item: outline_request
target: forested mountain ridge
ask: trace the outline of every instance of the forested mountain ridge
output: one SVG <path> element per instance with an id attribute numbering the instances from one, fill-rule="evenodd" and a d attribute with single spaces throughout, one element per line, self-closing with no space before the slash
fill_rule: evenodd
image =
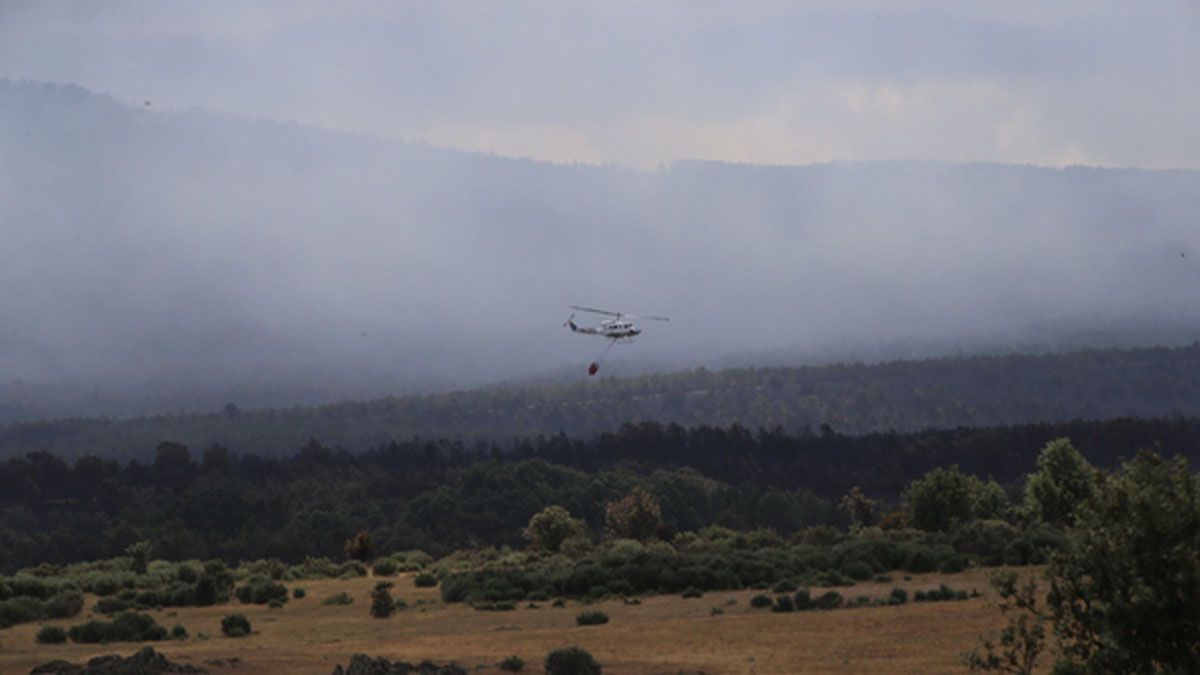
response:
<path id="1" fill-rule="evenodd" d="M 0 79 L 0 287 L 17 290 L 0 296 L 0 421 L 219 409 L 221 391 L 244 408 L 330 402 L 402 392 L 459 389 L 586 365 L 602 347 L 560 328 L 572 302 L 671 316 L 618 356 L 637 365 L 716 366 L 725 355 L 791 352 L 827 362 L 822 345 L 898 345 L 883 360 L 914 353 L 977 353 L 981 346 L 1048 345 L 1059 335 L 1101 326 L 1142 336 L 1119 344 L 1183 344 L 1191 340 L 1162 339 L 1146 328 L 1175 322 L 1200 327 L 1200 229 L 1200 171 L 892 161 L 772 167 L 683 160 L 652 171 L 507 158 L 202 110 L 170 111 L 65 86 Z M 108 406 L 104 397 L 141 387 L 157 395 Z M 764 413 L 761 418 L 820 422 L 831 410 L 801 414 Z M 514 433 L 560 426 L 550 420 L 512 425 Z M 5 405 L 10 384 L 30 383 L 11 390 L 37 405 Z M 1108 347 L 1119 343 L 1100 334 L 1081 346 Z M 639 403 L 657 418 L 674 408 L 669 400 L 657 407 Z M 626 419 L 614 414 L 587 428 L 607 428 Z M 367 429 L 370 439 L 405 428 Z M 693 374 L 688 391 L 711 386 Z"/>
<path id="2" fill-rule="evenodd" d="M 697 370 L 624 379 L 607 378 L 563 385 L 492 387 L 441 394 L 395 397 L 314 407 L 218 412 L 202 415 L 171 415 L 128 420 L 72 419 L 0 427 L 0 458 L 46 449 L 69 459 L 91 453 L 119 458 L 149 458 L 160 441 L 179 442 L 197 451 L 216 443 L 238 452 L 272 455 L 287 455 L 311 439 L 355 452 L 417 437 L 505 443 L 514 439 L 564 433 L 581 439 L 642 421 L 674 423 L 687 427 L 732 425 L 797 432 L 827 429 L 846 435 L 943 428 L 1137 417 L 1200 416 L 1200 346 L 1090 351 L 1037 355 L 984 356 L 828 366 Z"/>

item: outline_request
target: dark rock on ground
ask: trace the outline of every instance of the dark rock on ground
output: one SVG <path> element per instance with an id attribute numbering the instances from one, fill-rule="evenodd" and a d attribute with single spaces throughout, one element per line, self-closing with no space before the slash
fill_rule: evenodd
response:
<path id="1" fill-rule="evenodd" d="M 182 665 L 173 663 L 150 647 L 147 647 L 128 657 L 113 655 L 102 656 L 93 658 L 85 665 L 79 665 L 60 660 L 52 661 L 32 669 L 31 675 L 159 675 L 165 673 L 203 673 L 207 671 L 188 665 Z"/>
<path id="2" fill-rule="evenodd" d="M 348 666 L 344 668 L 340 665 L 335 668 L 332 675 L 467 675 L 467 670 L 459 665 L 453 664 L 438 665 L 427 661 L 414 665 L 402 661 L 390 662 L 384 658 L 372 658 L 363 654 L 354 654 Z"/>

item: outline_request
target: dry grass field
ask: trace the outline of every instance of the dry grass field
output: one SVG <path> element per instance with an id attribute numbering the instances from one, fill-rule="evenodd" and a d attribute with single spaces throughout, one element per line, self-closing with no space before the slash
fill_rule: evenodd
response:
<path id="1" fill-rule="evenodd" d="M 883 597 L 896 585 L 912 591 L 934 588 L 942 581 L 956 589 L 978 589 L 984 597 L 969 600 L 841 610 L 776 613 L 748 606 L 754 591 L 714 592 L 693 600 L 668 595 L 643 599 L 641 605 L 626 605 L 619 600 L 591 604 L 612 617 L 608 625 L 576 627 L 580 604 L 568 601 L 566 608 L 552 608 L 550 602 L 506 612 L 484 612 L 441 602 L 436 589 L 415 589 L 411 575 L 399 575 L 393 594 L 404 598 L 410 606 L 387 620 L 369 617 L 369 593 L 375 579 L 308 581 L 294 584 L 306 588 L 307 598 L 290 600 L 282 610 L 240 604 L 150 612 L 167 629 L 179 622 L 189 630 L 188 640 L 149 643 L 173 660 L 202 667 L 214 673 L 287 673 L 327 675 L 357 651 L 390 659 L 452 661 L 481 673 L 498 673 L 495 663 L 512 654 L 526 660 L 526 672 L 539 673 L 547 651 L 575 644 L 590 650 L 608 673 L 650 674 L 655 673 L 963 673 L 959 654 L 975 646 L 983 633 L 998 629 L 1002 623 L 987 585 L 987 570 L 952 575 L 920 575 L 886 584 L 869 583 L 839 590 L 848 598 L 863 595 Z M 132 654 L 141 644 L 39 646 L 33 639 L 40 626 L 31 623 L 0 631 L 0 671 L 4 673 L 28 673 L 34 666 L 56 658 L 79 662 L 100 654 Z M 238 640 L 221 636 L 220 618 L 239 611 L 251 620 L 255 634 Z M 350 606 L 323 606 L 320 601 L 343 590 L 356 599 Z M 82 616 L 57 624 L 64 627 L 87 619 Z M 712 607 L 722 607 L 724 614 L 710 615 Z"/>

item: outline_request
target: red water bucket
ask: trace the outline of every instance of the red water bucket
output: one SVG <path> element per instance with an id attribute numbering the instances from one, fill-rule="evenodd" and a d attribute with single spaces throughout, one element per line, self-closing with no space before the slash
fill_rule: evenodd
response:
<path id="1" fill-rule="evenodd" d="M 588 372 L 589 376 L 593 376 L 597 373 L 599 368 L 598 363 L 594 362 L 588 366 Z"/>

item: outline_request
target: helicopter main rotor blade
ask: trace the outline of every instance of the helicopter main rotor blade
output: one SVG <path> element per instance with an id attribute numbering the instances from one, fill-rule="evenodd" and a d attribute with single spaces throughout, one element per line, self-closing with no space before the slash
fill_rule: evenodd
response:
<path id="1" fill-rule="evenodd" d="M 669 317 L 656 316 L 650 315 L 639 315 L 626 314 L 622 315 L 623 318 L 636 319 L 654 320 L 663 321 L 669 321 Z"/>
<path id="2" fill-rule="evenodd" d="M 570 305 L 571 308 L 576 310 L 617 317 L 625 316 L 618 312 L 575 305 Z"/>

